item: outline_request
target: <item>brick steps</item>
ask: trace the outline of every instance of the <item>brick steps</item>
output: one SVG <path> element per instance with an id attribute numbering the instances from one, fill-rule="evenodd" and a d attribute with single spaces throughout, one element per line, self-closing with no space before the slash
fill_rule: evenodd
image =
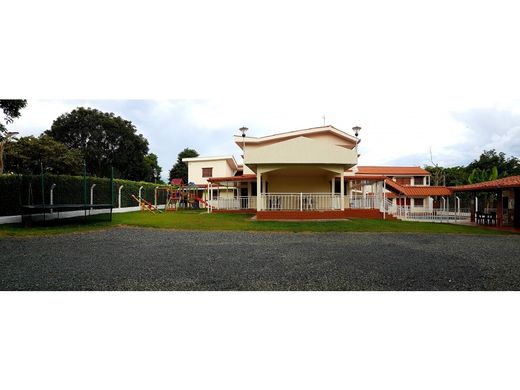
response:
<path id="1" fill-rule="evenodd" d="M 347 209 L 343 212 L 347 218 L 355 218 L 376 219 L 383 219 L 383 213 L 376 209 Z M 397 218 L 392 215 L 387 213 L 385 217 L 386 220 L 397 220 Z"/>
<path id="2" fill-rule="evenodd" d="M 280 211 L 261 211 L 257 212 L 257 220 L 302 220 L 325 219 L 342 219 L 346 218 L 342 211 L 335 211 L 331 210 L 323 211 L 288 211 L 282 210 Z"/>

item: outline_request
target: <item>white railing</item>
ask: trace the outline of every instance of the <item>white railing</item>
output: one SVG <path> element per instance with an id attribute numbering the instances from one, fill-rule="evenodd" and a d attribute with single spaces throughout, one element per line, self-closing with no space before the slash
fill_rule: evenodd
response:
<path id="1" fill-rule="evenodd" d="M 345 207 L 356 209 L 378 209 L 381 207 L 382 199 L 382 195 L 353 195 L 349 196 L 345 196 Z"/>
<path id="2" fill-rule="evenodd" d="M 389 212 L 399 219 L 407 221 L 435 222 L 444 223 L 449 223 L 470 222 L 470 213 L 469 209 L 455 208 L 450 209 L 444 208 L 427 209 L 421 210 L 417 208 L 410 208 L 410 206 L 397 206 L 393 208 L 390 206 Z"/>
<path id="3" fill-rule="evenodd" d="M 270 193 L 262 195 L 261 200 L 262 210 L 297 210 L 301 211 L 314 210 L 341 210 L 341 196 L 328 193 Z"/>
<path id="4" fill-rule="evenodd" d="M 207 202 L 211 208 L 215 209 L 230 210 L 255 209 L 256 209 L 257 205 L 257 196 L 241 196 L 231 198 L 221 197 L 211 200 Z"/>
<path id="5" fill-rule="evenodd" d="M 385 198 L 380 202 L 380 206 L 379 208 L 380 212 L 386 213 L 389 214 L 389 213 L 392 214 L 396 212 L 396 207 L 394 203 L 387 198 Z"/>

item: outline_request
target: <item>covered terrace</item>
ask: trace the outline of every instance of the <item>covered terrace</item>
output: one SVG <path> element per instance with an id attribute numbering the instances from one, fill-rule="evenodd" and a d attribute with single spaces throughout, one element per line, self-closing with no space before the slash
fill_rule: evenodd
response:
<path id="1" fill-rule="evenodd" d="M 520 190 L 520 175 L 479 183 L 452 187 L 449 188 L 455 192 L 469 192 L 471 195 L 470 207 L 471 217 L 471 221 L 479 224 L 490 225 L 498 227 L 512 227 L 516 229 L 520 229 Z"/>

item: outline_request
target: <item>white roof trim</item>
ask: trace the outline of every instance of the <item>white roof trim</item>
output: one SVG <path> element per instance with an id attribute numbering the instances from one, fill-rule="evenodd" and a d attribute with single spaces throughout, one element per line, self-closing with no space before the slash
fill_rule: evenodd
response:
<path id="1" fill-rule="evenodd" d="M 226 156 L 213 156 L 201 157 L 183 158 L 182 161 L 185 162 L 189 162 L 216 161 L 220 161 L 224 160 L 227 161 L 231 168 L 235 169 L 236 170 L 238 166 L 238 165 L 233 155 L 228 155 Z"/>
<path id="2" fill-rule="evenodd" d="M 303 135 L 323 132 L 325 131 L 329 131 L 337 135 L 342 138 L 350 141 L 354 143 L 358 140 L 355 136 L 352 136 L 338 129 L 333 126 L 327 125 L 329 126 L 324 126 L 312 128 L 297 130 L 280 133 L 262 137 L 243 137 L 240 135 L 235 135 L 234 138 L 235 142 L 241 147 L 244 140 L 246 143 L 253 144 L 280 139 L 284 139 L 290 137 L 297 137 Z"/>

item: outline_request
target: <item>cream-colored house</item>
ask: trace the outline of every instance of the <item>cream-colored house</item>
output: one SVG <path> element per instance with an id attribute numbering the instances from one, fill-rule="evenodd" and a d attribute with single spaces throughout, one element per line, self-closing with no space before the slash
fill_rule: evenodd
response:
<path id="1" fill-rule="evenodd" d="M 233 155 L 229 155 L 227 156 L 201 157 L 185 158 L 181 161 L 188 163 L 188 181 L 197 184 L 207 184 L 206 182 L 208 178 L 219 176 L 233 176 L 236 172 L 238 168 L 238 165 Z"/>
<path id="2" fill-rule="evenodd" d="M 201 188 L 206 188 L 205 198 L 210 206 L 210 211 L 256 211 L 258 218 L 343 218 L 347 216 L 357 216 L 378 217 L 384 214 L 383 207 L 401 204 L 424 209 L 431 206 L 432 199 L 429 193 L 430 173 L 418 167 L 359 167 L 357 148 L 359 139 L 332 126 L 323 126 L 260 137 L 234 136 L 234 142 L 242 149 L 244 164 L 240 167 L 232 156 L 186 158 L 182 160 L 188 164 L 189 180 Z"/>

